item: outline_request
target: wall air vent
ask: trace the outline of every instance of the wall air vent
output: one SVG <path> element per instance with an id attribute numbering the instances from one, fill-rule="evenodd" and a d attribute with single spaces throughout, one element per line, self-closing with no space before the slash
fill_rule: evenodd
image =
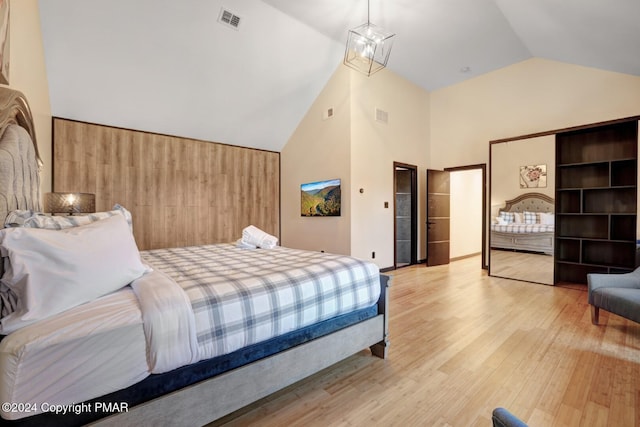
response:
<path id="1" fill-rule="evenodd" d="M 375 111 L 375 120 L 379 122 L 386 123 L 384 124 L 388 123 L 389 114 L 388 112 L 378 108 L 376 108 Z"/>
<path id="2" fill-rule="evenodd" d="M 241 18 L 233 13 L 221 7 L 220 13 L 218 18 L 218 22 L 237 30 L 240 24 Z"/>

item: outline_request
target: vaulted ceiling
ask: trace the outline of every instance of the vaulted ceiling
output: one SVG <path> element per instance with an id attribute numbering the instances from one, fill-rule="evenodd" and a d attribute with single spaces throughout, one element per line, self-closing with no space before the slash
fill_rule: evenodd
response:
<path id="1" fill-rule="evenodd" d="M 367 21 L 367 0 L 57 0 L 40 0 L 40 14 L 53 115 L 79 120 L 279 151 L 341 62 L 348 29 Z M 532 57 L 543 58 L 640 76 L 640 0 L 370 0 L 370 21 L 397 34 L 387 68 L 430 92 Z M 234 30 L 217 22 L 222 7 L 241 18 L 239 27 Z"/>

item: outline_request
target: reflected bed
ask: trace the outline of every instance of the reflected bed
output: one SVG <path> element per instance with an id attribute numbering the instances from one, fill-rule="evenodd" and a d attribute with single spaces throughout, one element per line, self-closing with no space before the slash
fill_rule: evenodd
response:
<path id="1" fill-rule="evenodd" d="M 500 209 L 499 215 L 491 223 L 490 249 L 501 249 L 528 252 L 542 253 L 553 256 L 554 250 L 554 199 L 541 193 L 526 193 L 511 200 L 507 200 L 504 207 Z"/>

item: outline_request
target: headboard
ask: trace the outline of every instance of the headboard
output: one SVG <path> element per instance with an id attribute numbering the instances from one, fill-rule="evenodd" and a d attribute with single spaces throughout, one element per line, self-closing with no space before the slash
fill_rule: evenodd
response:
<path id="1" fill-rule="evenodd" d="M 251 224 L 278 238 L 280 229 L 280 153 L 206 141 L 76 121 L 53 117 L 53 191 L 94 193 L 97 211 L 108 210 L 116 203 L 125 207 L 132 213 L 135 240 L 140 250 L 198 245 L 236 241 L 242 234 L 242 230 Z"/>
<path id="2" fill-rule="evenodd" d="M 0 87 L 0 218 L 3 222 L 8 212 L 17 209 L 26 209 L 41 210 L 40 193 L 40 170 L 42 165 L 37 146 L 33 118 L 25 96 L 21 92 L 5 87 Z"/>
<path id="3" fill-rule="evenodd" d="M 526 211 L 533 212 L 543 212 L 554 213 L 554 199 L 542 193 L 527 193 L 505 202 L 505 207 L 499 210 L 510 212 L 522 212 Z"/>

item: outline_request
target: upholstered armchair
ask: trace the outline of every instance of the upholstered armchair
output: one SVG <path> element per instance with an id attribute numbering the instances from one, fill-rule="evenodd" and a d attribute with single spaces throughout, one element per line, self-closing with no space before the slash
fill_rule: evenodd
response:
<path id="1" fill-rule="evenodd" d="M 591 313 L 592 323 L 597 325 L 599 320 L 599 310 L 600 308 L 633 321 L 640 323 L 640 267 L 633 272 L 620 274 L 588 274 L 588 302 L 591 306 Z"/>

